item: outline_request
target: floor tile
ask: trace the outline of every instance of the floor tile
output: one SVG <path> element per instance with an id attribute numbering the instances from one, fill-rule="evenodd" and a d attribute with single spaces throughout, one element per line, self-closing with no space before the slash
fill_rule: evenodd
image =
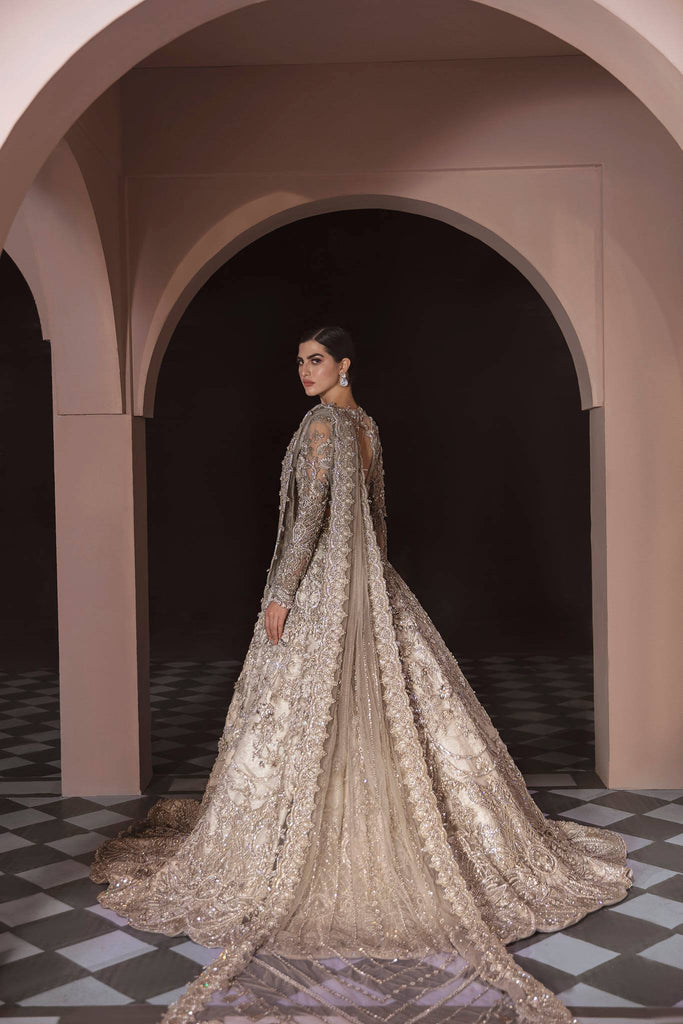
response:
<path id="1" fill-rule="evenodd" d="M 581 939 L 620 953 L 636 953 L 669 936 L 671 929 L 636 917 L 616 913 L 616 906 L 610 906 L 590 914 L 577 923 L 564 930 L 562 934 Z"/>
<path id="2" fill-rule="evenodd" d="M 517 953 L 513 956 L 523 968 L 528 971 L 543 984 L 554 992 L 568 988 L 576 980 L 570 971 L 565 971 L 539 960 L 530 960 Z"/>
<path id="3" fill-rule="evenodd" d="M 620 1008 L 638 1007 L 642 1005 L 611 993 L 600 990 L 581 982 L 562 992 L 557 994 L 560 1001 L 569 1007 L 609 1007 Z"/>
<path id="4" fill-rule="evenodd" d="M 70 906 L 85 909 L 90 906 L 102 887 L 91 881 L 88 876 L 62 884 L 50 889 L 50 895 L 66 903 Z"/>
<path id="5" fill-rule="evenodd" d="M 0 870 L 7 873 L 15 873 L 20 870 L 27 870 L 32 867 L 36 867 L 63 860 L 64 855 L 55 850 L 45 846 L 29 844 L 18 849 L 12 850 L 0 855 Z"/>
<path id="6" fill-rule="evenodd" d="M 668 802 L 680 798 L 682 790 L 669 790 L 663 789 L 661 790 L 634 790 L 634 792 L 643 794 L 647 796 L 651 796 Z"/>
<path id="7" fill-rule="evenodd" d="M 27 1016 L 23 1015 L 13 1015 L 9 1018 L 3 1018 L 9 1024 L 59 1024 L 59 1017 L 53 1016 L 47 1016 L 41 1015 L 40 1017 L 32 1016 Z"/>
<path id="8" fill-rule="evenodd" d="M 615 809 L 598 805 L 594 803 L 587 803 L 560 813 L 565 817 L 584 823 L 593 825 L 608 826 L 629 817 L 629 812 L 622 811 Z"/>
<path id="9" fill-rule="evenodd" d="M 683 924 L 683 904 L 675 901 L 651 894 L 643 894 L 614 907 L 613 912 L 634 916 L 669 928 L 673 928 Z"/>
<path id="10" fill-rule="evenodd" d="M 662 867 L 674 871 L 679 872 L 683 869 L 681 851 L 679 847 L 665 842 L 654 842 L 633 853 L 633 859 L 646 863 Z"/>
<path id="11" fill-rule="evenodd" d="M 649 864 L 627 858 L 627 865 L 633 870 L 634 885 L 642 889 L 647 889 L 677 875 L 675 872 Z"/>
<path id="12" fill-rule="evenodd" d="M 49 889 L 59 884 L 89 875 L 89 868 L 78 861 L 70 860 L 65 860 L 20 872 L 18 876 L 44 889 Z"/>
<path id="13" fill-rule="evenodd" d="M 637 955 L 620 957 L 587 972 L 580 980 L 601 990 L 612 992 L 623 998 L 630 999 L 644 1006 L 673 1006 L 677 1000 L 683 999 L 683 971 Z"/>
<path id="14" fill-rule="evenodd" d="M 0 835 L 0 853 L 2 853 L 30 845 L 29 841 L 8 831 L 7 833 Z"/>
<path id="15" fill-rule="evenodd" d="M 181 987 L 159 994 L 146 1000 L 148 1004 L 153 1005 L 168 1006 L 176 1001 L 185 991 L 185 986 L 181 986 Z"/>
<path id="16" fill-rule="evenodd" d="M 27 999 L 21 1000 L 20 1005 L 25 1006 L 109 1006 L 126 1004 L 133 1001 L 128 997 L 96 979 L 90 975 L 67 984 L 46 991 Z"/>
<path id="17" fill-rule="evenodd" d="M 683 935 L 676 934 L 652 946 L 641 951 L 639 955 L 673 967 L 679 968 L 683 970 Z"/>
<path id="18" fill-rule="evenodd" d="M 186 939 L 139 931 L 96 901 L 102 888 L 89 881 L 87 868 L 92 851 L 109 836 L 144 815 L 155 798 L 166 793 L 197 798 L 205 788 L 240 662 L 228 667 L 194 663 L 170 669 L 167 664 L 152 665 L 156 773 L 144 797 L 121 793 L 100 798 L 60 797 L 58 779 L 21 780 L 22 770 L 49 772 L 60 763 L 57 704 L 36 705 L 23 726 L 6 738 L 5 757 L 35 758 L 34 765 L 18 766 L 10 789 L 0 788 L 0 815 L 43 810 L 47 819 L 28 819 L 0 837 L 0 900 L 15 885 L 55 882 L 59 863 L 79 863 L 82 876 L 53 883 L 48 894 L 66 907 L 62 912 L 12 926 L 15 941 L 28 944 L 18 965 L 39 959 L 43 951 L 57 951 L 66 965 L 85 972 L 86 978 L 55 980 L 53 988 L 65 990 L 66 1005 L 88 998 L 84 981 L 96 981 L 121 998 L 159 1007 L 175 1000 L 190 979 L 217 954 Z M 641 975 L 631 963 L 627 976 L 635 971 L 639 985 L 647 984 L 643 967 L 665 972 L 656 978 L 672 988 L 678 967 L 638 954 L 661 946 L 665 958 L 678 947 L 666 942 L 683 934 L 683 924 L 674 928 L 619 911 L 641 897 L 650 895 L 682 906 L 683 875 L 670 859 L 682 855 L 683 835 L 678 809 L 663 817 L 648 813 L 668 806 L 683 807 L 683 791 L 624 791 L 605 788 L 594 767 L 591 658 L 498 656 L 466 661 L 471 678 L 502 736 L 510 735 L 510 749 L 542 813 L 561 821 L 572 819 L 617 830 L 629 845 L 629 864 L 637 878 L 626 900 L 589 915 L 561 933 L 539 934 L 510 945 L 515 956 L 550 988 L 576 993 L 597 992 L 593 1006 L 636 1008 L 639 1001 L 619 986 L 617 965 L 635 959 Z M 578 941 L 572 949 L 598 958 L 594 967 L 577 974 L 584 962 L 578 956 L 572 967 L 557 941 Z M 56 679 L 38 682 L 34 694 L 50 698 L 57 694 Z M 101 965 L 94 972 L 59 952 L 69 947 L 82 951 L 82 964 Z M 24 719 L 20 708 L 5 702 L 4 718 Z M 179 977 L 180 963 L 190 975 Z M 548 954 L 548 941 L 557 943 Z"/>
<path id="19" fill-rule="evenodd" d="M 650 888 L 654 894 L 682 902 L 683 904 L 683 874 L 679 873 L 675 873 L 666 879 L 655 884 Z"/>
<path id="20" fill-rule="evenodd" d="M 128 820 L 126 817 L 110 810 L 103 809 L 65 819 L 70 823 L 88 831 L 95 830 L 108 825 L 119 824 Z"/>
<path id="21" fill-rule="evenodd" d="M 633 815 L 624 819 L 619 825 L 621 831 L 654 841 L 662 841 L 680 832 L 680 826 L 676 823 L 670 822 L 645 815 Z"/>
<path id="22" fill-rule="evenodd" d="M 561 933 L 557 933 L 535 944 L 527 950 L 521 949 L 517 952 L 519 956 L 528 958 L 576 975 L 584 972 L 617 956 L 616 952 L 600 947 L 588 942 L 565 935 Z"/>
<path id="23" fill-rule="evenodd" d="M 45 893 L 36 893 L 36 894 L 0 904 L 0 920 L 10 926 L 27 922 L 54 915 L 70 909 L 67 905 L 53 898 Z"/>
<path id="24" fill-rule="evenodd" d="M 173 952 L 180 955 L 184 956 L 198 964 L 206 966 L 218 957 L 222 951 L 221 947 L 215 948 L 208 948 L 189 940 L 178 945 L 173 946 Z"/>
<path id="25" fill-rule="evenodd" d="M 596 797 L 596 801 L 599 805 L 611 807 L 629 812 L 633 814 L 644 814 L 655 810 L 661 806 L 661 801 L 643 794 L 636 793 L 629 790 L 621 790 L 617 791 L 609 791 L 603 795 Z"/>
<path id="26" fill-rule="evenodd" d="M 683 824 L 683 805 L 671 803 L 655 809 L 646 812 L 648 817 L 659 818 L 668 821 L 674 822 L 678 824 Z"/>
<path id="27" fill-rule="evenodd" d="M 0 815 L 0 827 L 8 829 L 16 829 L 39 822 L 43 822 L 51 820 L 51 816 L 41 811 L 31 808 L 25 808 L 5 814 Z"/>
<path id="28" fill-rule="evenodd" d="M 79 908 L 74 908 L 57 915 L 28 922 L 13 928 L 13 932 L 24 940 L 45 950 L 57 950 L 64 946 L 90 938 L 107 934 L 116 928 L 112 923 Z"/>
<path id="29" fill-rule="evenodd" d="M 91 852 L 102 844 L 105 838 L 102 834 L 95 832 L 91 832 L 83 833 L 81 832 L 73 836 L 47 842 L 46 845 L 50 846 L 63 853 L 71 856 Z"/>
<path id="30" fill-rule="evenodd" d="M 558 789 L 556 788 L 552 791 L 563 796 L 571 797 L 581 802 L 589 802 L 612 792 L 612 790 L 595 788 L 596 789 L 584 789 L 580 788 L 568 789 L 570 788 Z"/>
<path id="31" fill-rule="evenodd" d="M 92 972 L 155 950 L 154 946 L 143 942 L 120 930 L 108 933 L 109 934 L 60 948 L 59 953 Z"/>
<path id="32" fill-rule="evenodd" d="M 116 914 L 113 910 L 104 907 L 98 903 L 87 908 L 88 912 L 96 915 L 109 921 L 113 924 L 119 927 L 126 926 L 128 923 L 126 919 Z"/>
<path id="33" fill-rule="evenodd" d="M 70 963 L 53 951 L 40 953 L 25 959 L 21 959 L 5 965 L 0 973 L 0 998 L 5 1003 L 16 1004 L 60 983 L 67 983 L 87 976 L 87 972 L 76 965 Z"/>
<path id="34" fill-rule="evenodd" d="M 42 952 L 41 948 L 25 941 L 18 936 L 8 932 L 0 933 L 0 964 L 5 964 Z"/>
<path id="35" fill-rule="evenodd" d="M 162 949 L 156 951 L 153 956 L 149 954 L 131 959 L 104 969 L 95 973 L 98 979 L 138 1001 L 144 1001 L 181 984 L 185 985 L 200 973 L 199 966 L 185 957 L 175 954 L 172 950 Z"/>
<path id="36" fill-rule="evenodd" d="M 11 874 L 3 874 L 0 878 L 0 904 L 33 894 L 39 891 L 38 887 L 23 879 Z"/>

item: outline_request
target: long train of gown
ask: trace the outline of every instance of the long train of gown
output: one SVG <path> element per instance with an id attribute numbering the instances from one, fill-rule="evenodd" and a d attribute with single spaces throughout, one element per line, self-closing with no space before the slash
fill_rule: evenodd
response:
<path id="1" fill-rule="evenodd" d="M 97 849 L 90 877 L 111 883 L 98 899 L 140 929 L 187 935 L 206 946 L 227 947 L 164 1018 L 164 1022 L 262 1020 L 393 1022 L 435 1021 L 564 1023 L 573 1020 L 568 1010 L 506 952 L 504 944 L 535 933 L 560 930 L 602 906 L 621 901 L 632 883 L 623 838 L 608 830 L 543 817 L 493 724 L 419 601 L 386 558 L 381 458 L 377 426 L 366 414 L 324 410 L 335 441 L 315 503 L 321 502 L 339 465 L 362 426 L 372 448 L 368 475 L 360 441 L 355 450 L 356 486 L 352 493 L 342 653 L 332 704 L 318 703 L 316 677 L 306 672 L 306 651 L 314 646 L 315 609 L 323 605 L 336 535 L 334 515 L 325 507 L 311 529 L 313 547 L 292 578 L 272 572 L 203 800 L 160 799 L 146 818 Z M 302 765 L 296 754 L 317 744 L 308 811 L 299 830 L 295 812 Z M 281 643 L 274 648 L 265 637 L 262 613 L 273 593 L 290 609 Z M 300 494 L 326 462 L 303 438 L 300 458 L 292 457 Z M 301 684 L 288 691 L 265 682 L 285 675 Z M 299 844 L 297 869 L 287 866 L 288 850 Z M 255 929 L 264 906 L 280 906 Z M 267 828 L 271 818 L 279 823 L 275 843 Z"/>

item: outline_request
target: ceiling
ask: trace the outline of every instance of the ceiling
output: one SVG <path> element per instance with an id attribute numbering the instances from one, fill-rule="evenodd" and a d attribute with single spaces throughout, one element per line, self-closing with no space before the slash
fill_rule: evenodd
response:
<path id="1" fill-rule="evenodd" d="M 374 62 L 574 55 L 582 52 L 532 24 L 470 0 L 267 0 L 223 16 L 197 28 L 149 55 L 136 68 L 229 66 L 234 65 L 316 64 L 344 62 Z"/>

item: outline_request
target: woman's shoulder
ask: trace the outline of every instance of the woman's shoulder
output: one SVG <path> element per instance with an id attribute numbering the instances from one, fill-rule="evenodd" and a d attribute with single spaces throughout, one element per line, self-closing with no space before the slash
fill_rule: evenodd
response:
<path id="1" fill-rule="evenodd" d="M 349 407 L 338 406 L 333 403 L 327 403 L 319 402 L 305 413 L 299 425 L 299 430 L 303 429 L 312 422 L 325 421 L 330 424 L 330 429 L 334 430 L 334 424 L 340 420 L 354 420 L 358 419 L 367 421 L 378 431 L 377 424 L 371 415 L 367 413 L 363 407 L 357 406 L 353 408 Z"/>

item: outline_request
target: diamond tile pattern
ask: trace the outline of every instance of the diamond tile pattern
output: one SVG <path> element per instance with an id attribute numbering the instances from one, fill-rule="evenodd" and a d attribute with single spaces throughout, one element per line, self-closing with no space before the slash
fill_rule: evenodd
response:
<path id="1" fill-rule="evenodd" d="M 44 1020 L 56 1024 L 72 1008 L 99 1007 L 92 1020 L 125 1022 L 127 1011 L 150 1012 L 134 1019 L 151 1023 L 215 954 L 181 936 L 170 937 L 137 930 L 95 901 L 101 887 L 90 882 L 87 868 L 95 846 L 144 812 L 160 793 L 197 795 L 202 791 L 240 665 L 237 661 L 156 663 L 153 674 L 156 776 L 144 797 L 63 798 L 59 795 L 56 678 L 50 673 L 21 673 L 5 678 L 3 774 L 0 796 L 0 1010 L 3 1020 Z M 540 933 L 509 945 L 518 962 L 549 986 L 569 1007 L 603 1009 L 605 1014 L 670 1007 L 673 1020 L 683 1018 L 683 791 L 615 791 L 604 788 L 594 771 L 590 658 L 511 655 L 458 660 L 520 767 L 544 814 L 615 829 L 626 838 L 635 883 L 621 904 L 605 907 L 559 933 Z"/>
<path id="2" fill-rule="evenodd" d="M 515 654 L 510 656 L 459 657 L 459 664 L 494 722 L 520 769 L 526 774 L 562 771 L 593 771 L 594 753 L 592 656 L 588 655 L 559 656 Z M 153 728 L 153 762 L 156 773 L 171 777 L 206 775 L 213 761 L 241 662 L 233 659 L 208 662 L 151 660 L 150 675 Z M 5 736 L 0 753 L 0 777 L 5 780 L 60 779 L 58 676 L 54 670 L 44 669 L 0 675 L 3 696 L 1 729 Z"/>

